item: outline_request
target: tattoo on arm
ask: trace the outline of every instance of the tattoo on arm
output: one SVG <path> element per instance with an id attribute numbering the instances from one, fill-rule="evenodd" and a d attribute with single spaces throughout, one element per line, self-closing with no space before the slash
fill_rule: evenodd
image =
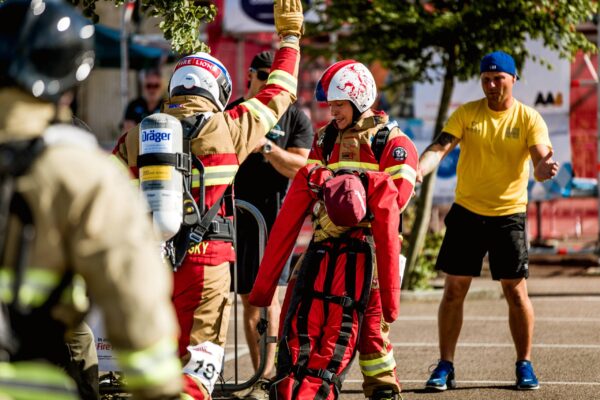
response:
<path id="1" fill-rule="evenodd" d="M 458 139 L 456 137 L 446 132 L 441 132 L 435 139 L 433 143 L 433 144 L 437 144 L 442 146 L 442 148 Z"/>
<path id="2" fill-rule="evenodd" d="M 443 148 L 450 144 L 454 142 L 458 142 L 458 138 L 446 132 L 441 132 L 434 140 L 425 150 L 426 151 L 435 149 L 433 148 L 439 146 Z"/>

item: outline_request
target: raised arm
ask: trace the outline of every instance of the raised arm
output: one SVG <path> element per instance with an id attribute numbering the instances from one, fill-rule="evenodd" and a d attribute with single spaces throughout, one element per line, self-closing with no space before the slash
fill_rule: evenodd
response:
<path id="1" fill-rule="evenodd" d="M 276 53 L 266 85 L 252 98 L 247 100 L 225 112 L 234 145 L 240 163 L 255 149 L 261 139 L 267 134 L 296 99 L 298 69 L 300 56 L 299 41 L 302 30 L 303 17 L 301 0 L 276 0 L 274 7 L 275 24 L 277 32 L 281 39 L 280 46 Z"/>

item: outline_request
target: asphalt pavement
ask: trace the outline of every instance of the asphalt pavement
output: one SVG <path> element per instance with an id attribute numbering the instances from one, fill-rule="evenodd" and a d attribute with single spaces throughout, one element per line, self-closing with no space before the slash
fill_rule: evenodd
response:
<path id="1" fill-rule="evenodd" d="M 403 293 L 400 318 L 393 324 L 391 333 L 398 374 L 403 387 L 402 397 L 406 400 L 434 399 L 438 400 L 457 399 L 526 399 L 531 400 L 574 399 L 579 400 L 600 399 L 600 275 L 597 268 L 559 265 L 532 265 L 528 285 L 536 316 L 533 352 L 533 363 L 541 385 L 537 391 L 516 391 L 514 385 L 515 377 L 514 373 L 515 353 L 508 325 L 507 308 L 498 283 L 492 281 L 488 274 L 474 280 L 465 305 L 464 322 L 455 358 L 457 389 L 439 393 L 431 393 L 424 390 L 424 383 L 438 358 L 437 310 L 442 289 L 425 292 Z M 251 375 L 252 369 L 241 325 L 239 323 L 237 354 L 238 381 L 242 382 Z M 365 399 L 360 390 L 362 380 L 356 360 L 344 383 L 341 399 Z M 234 381 L 235 359 L 232 327 L 230 331 L 226 354 L 225 378 L 230 382 Z"/>

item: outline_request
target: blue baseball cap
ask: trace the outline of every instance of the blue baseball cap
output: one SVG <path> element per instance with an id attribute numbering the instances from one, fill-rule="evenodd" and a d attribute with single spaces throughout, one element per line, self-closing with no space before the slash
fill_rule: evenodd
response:
<path id="1" fill-rule="evenodd" d="M 480 68 L 480 73 L 487 72 L 504 72 L 514 76 L 519 80 L 519 76 L 517 75 L 515 63 L 514 59 L 508 54 L 502 51 L 496 51 L 486 55 L 481 59 Z"/>

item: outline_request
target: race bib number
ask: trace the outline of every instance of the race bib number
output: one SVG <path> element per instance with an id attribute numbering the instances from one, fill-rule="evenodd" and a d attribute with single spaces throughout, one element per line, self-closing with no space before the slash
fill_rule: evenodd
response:
<path id="1" fill-rule="evenodd" d="M 216 344 L 207 341 L 194 346 L 188 346 L 187 349 L 191 356 L 189 362 L 183 367 L 183 372 L 201 381 L 210 394 L 214 391 L 214 386 L 221 371 L 224 354 L 224 349 Z"/>

